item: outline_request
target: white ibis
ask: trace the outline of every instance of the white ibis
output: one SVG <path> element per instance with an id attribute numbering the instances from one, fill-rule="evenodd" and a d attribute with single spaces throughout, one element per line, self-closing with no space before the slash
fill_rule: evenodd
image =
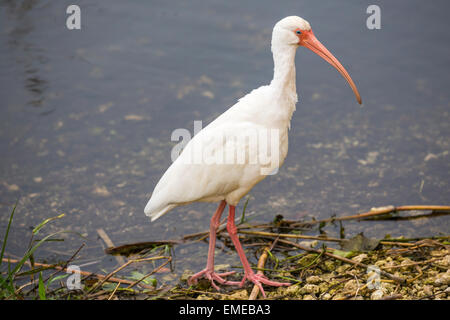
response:
<path id="1" fill-rule="evenodd" d="M 273 286 L 290 285 L 269 280 L 263 275 L 255 273 L 250 266 L 238 237 L 235 222 L 235 207 L 241 198 L 245 195 L 259 182 L 265 178 L 269 171 L 277 170 L 283 163 L 288 151 L 288 132 L 292 115 L 297 101 L 295 59 L 296 49 L 300 46 L 310 49 L 336 68 L 350 85 L 359 104 L 361 100 L 358 90 L 346 70 L 332 54 L 317 40 L 308 22 L 298 16 L 290 16 L 281 20 L 274 26 L 271 45 L 274 62 L 274 76 L 269 85 L 262 86 L 243 97 L 234 105 L 203 129 L 189 141 L 179 156 L 166 171 L 156 186 L 144 212 L 154 221 L 175 207 L 195 202 L 220 202 L 210 222 L 209 248 L 206 268 L 191 277 L 189 283 L 196 283 L 199 278 L 206 277 L 214 288 L 220 289 L 215 283 L 243 286 L 246 279 L 257 285 L 265 297 L 262 284 Z M 227 230 L 241 260 L 245 274 L 241 282 L 225 280 L 225 277 L 235 272 L 216 273 L 214 269 L 214 255 L 217 229 L 220 223 L 220 218 L 227 204 L 229 205 L 229 214 L 227 222 Z"/>

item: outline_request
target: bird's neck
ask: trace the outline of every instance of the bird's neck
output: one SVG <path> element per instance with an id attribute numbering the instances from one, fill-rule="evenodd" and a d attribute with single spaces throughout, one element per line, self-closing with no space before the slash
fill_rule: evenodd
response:
<path id="1" fill-rule="evenodd" d="M 272 81 L 270 84 L 276 91 L 280 93 L 281 97 L 289 100 L 290 102 L 295 104 L 297 102 L 296 83 L 295 56 L 296 51 L 296 47 L 292 45 L 280 46 L 276 46 L 272 45 L 272 50 L 274 62 L 274 76 Z"/>

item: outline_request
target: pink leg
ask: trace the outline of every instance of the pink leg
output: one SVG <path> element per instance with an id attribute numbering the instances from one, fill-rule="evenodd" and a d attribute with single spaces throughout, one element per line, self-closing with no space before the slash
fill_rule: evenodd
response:
<path id="1" fill-rule="evenodd" d="M 214 280 L 221 284 L 238 285 L 239 282 L 228 281 L 221 278 L 232 274 L 236 272 L 216 273 L 214 271 L 214 257 L 216 238 L 216 231 L 219 226 L 220 222 L 220 218 L 226 205 L 226 201 L 221 201 L 218 207 L 211 220 L 210 227 L 210 237 L 207 263 L 206 268 L 190 277 L 188 281 L 189 285 L 197 283 L 197 279 L 204 276 L 211 281 L 211 285 L 217 290 L 220 290 L 218 286 L 215 284 Z"/>
<path id="2" fill-rule="evenodd" d="M 227 225 L 227 230 L 239 256 L 243 266 L 245 274 L 241 282 L 240 287 L 244 284 L 245 280 L 247 279 L 251 281 L 258 286 L 263 296 L 266 297 L 265 293 L 262 287 L 261 283 L 272 286 L 289 286 L 291 283 L 281 283 L 269 280 L 263 275 L 258 274 L 253 271 L 246 257 L 243 249 L 238 237 L 237 233 L 237 229 L 235 225 L 235 206 L 229 205 L 229 213 Z"/>

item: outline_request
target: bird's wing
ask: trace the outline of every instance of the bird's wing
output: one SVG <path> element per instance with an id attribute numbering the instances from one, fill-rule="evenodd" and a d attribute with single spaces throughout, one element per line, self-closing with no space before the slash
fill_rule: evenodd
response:
<path id="1" fill-rule="evenodd" d="M 170 205 L 179 205 L 197 201 L 216 201 L 224 199 L 226 195 L 240 188 L 251 187 L 265 177 L 260 174 L 260 166 L 258 162 L 258 149 L 254 147 L 253 139 L 263 127 L 247 121 L 225 122 L 218 125 L 206 127 L 193 138 L 186 146 L 180 155 L 172 164 L 164 174 L 155 188 L 151 198 L 145 209 L 145 213 L 153 217 L 154 212 L 159 212 Z"/>

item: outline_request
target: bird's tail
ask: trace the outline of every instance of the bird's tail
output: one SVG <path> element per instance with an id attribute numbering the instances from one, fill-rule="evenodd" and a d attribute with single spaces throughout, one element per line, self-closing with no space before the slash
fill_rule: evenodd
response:
<path id="1" fill-rule="evenodd" d="M 147 204 L 144 210 L 144 213 L 151 218 L 151 221 L 154 221 L 169 211 L 177 206 L 176 204 L 164 204 L 156 203 L 159 201 L 157 201 L 152 197 Z"/>

